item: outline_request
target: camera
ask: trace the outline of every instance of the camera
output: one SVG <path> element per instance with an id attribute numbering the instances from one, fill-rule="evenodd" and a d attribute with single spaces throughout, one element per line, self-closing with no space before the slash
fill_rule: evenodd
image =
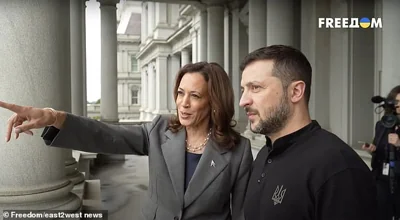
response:
<path id="1" fill-rule="evenodd" d="M 375 96 L 371 98 L 372 103 L 380 104 L 380 105 L 377 107 L 383 108 L 385 112 L 384 116 L 381 119 L 381 121 L 384 127 L 388 128 L 392 128 L 392 129 L 396 126 L 400 125 L 400 120 L 396 112 L 396 109 L 397 101 L 395 100 L 386 99 L 380 96 Z M 379 103 L 384 103 L 382 104 Z"/>

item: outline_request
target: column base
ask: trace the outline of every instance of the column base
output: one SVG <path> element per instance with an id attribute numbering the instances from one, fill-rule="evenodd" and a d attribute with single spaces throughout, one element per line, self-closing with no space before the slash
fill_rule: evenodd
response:
<path id="1" fill-rule="evenodd" d="M 139 117 L 141 121 L 147 120 L 146 119 L 146 112 L 144 110 L 140 110 L 140 117 Z"/>
<path id="2" fill-rule="evenodd" d="M 152 121 L 154 119 L 154 115 L 153 115 L 151 110 L 146 110 L 146 120 L 148 121 Z"/>
<path id="3" fill-rule="evenodd" d="M 42 189 L 22 190 L 10 192 L 11 191 L 0 192 L 0 211 L 7 210 L 65 210 L 73 212 L 79 211 L 81 207 L 82 203 L 81 199 L 71 191 L 74 185 L 71 181 L 67 180 L 60 184 L 62 185 L 47 187 L 43 187 Z"/>
<path id="4" fill-rule="evenodd" d="M 84 181 L 85 179 L 84 175 L 78 171 L 78 164 L 74 157 L 72 157 L 65 161 L 66 177 L 75 185 L 80 183 Z"/>
<path id="5" fill-rule="evenodd" d="M 114 124 L 118 124 L 119 120 L 120 119 L 107 119 L 101 118 L 100 121 L 105 123 Z"/>
<path id="6" fill-rule="evenodd" d="M 155 110 L 151 113 L 154 115 L 169 115 L 170 113 L 170 111 L 166 109 L 162 109 L 158 110 Z"/>

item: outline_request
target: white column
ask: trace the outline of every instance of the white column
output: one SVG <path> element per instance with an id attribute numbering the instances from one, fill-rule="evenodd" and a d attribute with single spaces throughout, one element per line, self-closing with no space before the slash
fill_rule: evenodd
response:
<path id="1" fill-rule="evenodd" d="M 146 112 L 147 112 L 147 120 L 151 120 L 154 118 L 153 113 L 153 112 L 155 108 L 156 99 L 155 94 L 155 69 L 154 71 L 155 66 L 154 62 L 151 61 L 148 65 L 148 104 Z"/>
<path id="2" fill-rule="evenodd" d="M 249 0 L 249 23 L 248 32 L 249 37 L 248 42 L 249 44 L 248 49 L 250 53 L 257 49 L 265 46 L 266 38 L 266 19 L 261 19 L 266 17 L 266 5 L 265 0 Z M 251 138 L 256 135 L 250 131 L 250 123 L 248 122 L 245 133 L 245 135 Z"/>
<path id="3" fill-rule="evenodd" d="M 2 34 L 0 34 L 0 54 L 8 54 L 0 59 L 1 70 L 0 75 L 0 100 L 17 104 L 41 107 L 52 107 L 56 109 L 67 110 L 71 108 L 70 40 L 69 25 L 70 8 L 69 1 L 59 0 L 47 0 L 39 1 L 22 0 L 18 1 L 0 1 L 0 21 Z M 0 213 L 7 209 L 32 210 L 64 210 L 79 211 L 81 204 L 80 198 L 72 193 L 73 184 L 65 175 L 65 161 L 64 150 L 45 146 L 41 136 L 42 130 L 33 130 L 35 136 L 21 135 L 18 140 L 12 140 L 8 143 L 0 142 L 0 167 L 2 167 L 0 177 Z M 6 121 L 13 113 L 0 108 L 0 134 L 6 134 Z M 28 37 L 20 33 L 30 33 Z M 23 45 L 23 52 L 20 51 Z"/>
<path id="4" fill-rule="evenodd" d="M 382 0 L 382 17 L 383 22 L 382 37 L 383 44 L 382 57 L 382 63 L 381 86 L 381 95 L 386 96 L 392 88 L 400 84 L 400 73 L 399 75 L 400 64 L 399 60 L 400 54 L 400 41 L 398 36 L 400 35 L 400 26 L 396 23 L 396 19 L 400 18 L 399 9 L 400 11 L 400 1 L 390 0 Z"/>
<path id="5" fill-rule="evenodd" d="M 265 46 L 266 38 L 266 0 L 249 0 L 249 25 L 248 29 L 249 35 L 249 53 L 261 47 Z"/>
<path id="6" fill-rule="evenodd" d="M 231 22 L 231 16 L 230 9 L 227 7 L 226 6 L 224 13 L 224 68 L 228 75 L 232 74 L 231 67 Z"/>
<path id="7" fill-rule="evenodd" d="M 117 45 L 116 6 L 117 0 L 97 0 L 100 2 L 101 18 L 101 102 L 100 106 L 101 118 L 102 121 L 111 122 L 118 122 L 118 107 L 117 84 Z"/>
<path id="8" fill-rule="evenodd" d="M 207 10 L 202 10 L 200 16 L 200 35 L 198 49 L 199 47 L 199 60 L 197 61 L 205 61 L 209 60 L 207 59 L 208 37 L 207 39 L 208 33 L 208 21 Z"/>
<path id="9" fill-rule="evenodd" d="M 295 4 L 294 0 L 282 0 L 278 1 L 272 0 L 267 0 L 267 11 L 266 13 L 267 17 L 266 22 L 267 32 L 266 43 L 267 45 L 280 44 L 288 45 L 292 46 L 299 47 L 299 38 L 295 35 L 298 35 L 299 25 L 294 23 L 295 19 L 295 16 L 299 14 L 295 12 Z"/>
<path id="10" fill-rule="evenodd" d="M 85 9 L 85 1 L 77 0 L 70 0 L 70 29 L 71 51 L 71 108 L 73 114 L 83 116 L 84 112 L 84 95 L 86 94 L 84 91 L 84 62 L 85 60 L 83 56 L 84 39 L 83 37 L 84 29 L 82 20 L 84 15 L 85 14 L 81 12 Z M 84 178 L 83 174 L 78 171 L 78 163 L 72 155 L 72 150 L 66 150 L 66 159 L 65 164 L 67 177 L 75 184 L 82 182 Z"/>
<path id="11" fill-rule="evenodd" d="M 84 70 L 83 72 L 84 59 L 82 49 L 84 46 L 84 41 L 82 33 L 84 28 L 82 20 L 83 18 L 82 9 L 84 5 L 83 5 L 81 0 L 70 0 L 70 24 L 71 46 L 71 87 L 72 113 L 82 116 L 83 114 L 84 92 L 83 84 L 84 78 Z"/>
<path id="12" fill-rule="evenodd" d="M 87 116 L 87 68 L 86 61 L 87 63 L 86 48 L 86 2 L 89 0 L 85 0 L 82 2 L 83 6 L 81 9 L 82 17 L 81 23 L 82 21 L 82 37 L 83 41 L 82 46 L 83 66 L 82 64 L 83 72 L 83 116 Z"/>
<path id="13" fill-rule="evenodd" d="M 198 62 L 202 61 L 201 56 L 202 56 L 201 54 L 203 49 L 201 45 L 201 32 L 200 28 L 198 29 L 197 30 L 197 54 L 196 58 L 197 56 L 196 62 Z"/>
<path id="14" fill-rule="evenodd" d="M 198 36 L 197 32 L 199 32 L 194 28 L 193 27 L 190 31 L 190 32 L 192 39 L 192 63 L 194 63 L 199 62 L 196 60 L 198 60 L 197 56 L 198 52 L 198 41 L 197 36 Z"/>
<path id="15" fill-rule="evenodd" d="M 327 89 L 329 86 L 329 77 L 330 69 L 329 65 L 330 61 L 330 52 L 329 48 L 331 36 L 330 34 L 331 30 L 317 27 L 318 17 L 330 17 L 330 2 L 315 0 L 310 0 L 308 1 L 302 1 L 301 14 L 301 50 L 308 59 L 312 67 L 313 71 L 311 87 L 311 94 L 309 104 L 309 109 L 311 118 L 318 120 L 322 127 L 329 129 L 329 98 L 326 93 Z M 347 103 L 344 99 L 343 103 Z"/>
<path id="16" fill-rule="evenodd" d="M 141 23 L 141 43 L 144 44 L 146 43 L 147 36 L 148 30 L 148 15 L 147 4 L 146 2 L 142 2 L 142 6 Z"/>
<path id="17" fill-rule="evenodd" d="M 183 49 L 181 52 L 181 65 L 182 67 L 189 63 L 190 63 L 190 59 L 189 52 L 187 49 Z"/>
<path id="18" fill-rule="evenodd" d="M 324 66 L 316 64 L 322 61 L 330 64 L 325 66 L 329 68 L 327 72 L 318 72 L 321 74 L 314 74 L 312 77 L 317 79 L 317 85 L 311 89 L 311 93 L 317 93 L 321 95 L 317 96 L 317 94 L 314 97 L 320 98 L 318 108 L 314 109 L 319 111 L 318 115 L 322 116 L 320 123 L 326 123 L 327 118 L 329 121 L 329 127 L 326 127 L 344 141 L 348 143 L 349 126 L 350 120 L 349 105 L 350 75 L 349 68 L 351 60 L 349 56 L 351 47 L 349 34 L 351 29 L 341 29 L 319 30 L 314 27 L 311 27 L 326 35 L 312 37 L 308 36 L 313 32 L 308 32 L 310 27 L 307 28 L 305 37 L 311 38 L 307 41 L 314 44 L 319 43 L 314 47 L 320 47 L 320 50 L 324 50 L 328 53 L 322 54 L 321 52 L 317 58 L 308 57 L 315 67 L 320 68 Z M 324 16 L 318 15 L 314 21 L 317 22 L 318 17 L 348 17 L 350 8 L 347 1 L 337 0 L 331 0 L 330 5 L 330 16 Z M 317 6 L 318 10 L 323 12 L 329 10 L 329 4 Z M 314 11 L 307 8 L 303 10 L 308 11 L 308 16 L 315 16 Z M 329 95 L 325 92 L 331 87 Z M 317 40 L 322 41 L 320 44 Z M 313 41 L 316 37 L 317 41 Z M 339 105 L 336 103 L 344 103 Z M 313 65 L 313 72 L 315 72 Z M 320 89 L 315 91 L 314 89 Z M 371 107 L 367 109 L 373 109 Z M 334 106 L 333 108 L 329 106 Z M 369 133 L 368 135 L 373 135 Z"/>
<path id="19" fill-rule="evenodd" d="M 147 34 L 148 38 L 152 38 L 153 36 L 154 31 L 155 17 L 155 11 L 154 2 L 147 2 L 147 28 L 148 26 Z"/>
<path id="20" fill-rule="evenodd" d="M 235 8 L 230 11 L 232 16 L 231 21 L 232 25 L 231 26 L 232 31 L 231 32 L 231 61 L 233 65 L 231 65 L 231 78 L 235 99 L 235 106 L 234 104 L 235 112 L 234 118 L 237 123 L 236 127 L 241 134 L 245 129 L 248 122 L 245 112 L 243 108 L 239 106 L 239 103 L 241 95 L 241 84 L 240 86 L 241 78 L 241 72 L 239 66 L 244 57 L 248 52 L 248 44 L 244 44 L 243 42 L 248 42 L 248 38 L 245 27 L 240 20 L 239 15 L 240 13 L 239 8 Z"/>
<path id="21" fill-rule="evenodd" d="M 358 143 L 359 140 L 367 140 L 372 137 L 373 133 L 372 132 L 375 125 L 374 118 L 373 104 L 369 101 L 374 94 L 374 77 L 375 67 L 374 63 L 375 59 L 374 57 L 376 52 L 374 46 L 368 47 L 364 45 L 374 45 L 375 41 L 374 42 L 375 29 L 360 30 L 350 29 L 350 64 L 349 75 L 347 79 L 349 79 L 349 93 L 343 95 L 348 95 L 350 99 L 349 113 L 350 119 L 348 124 L 350 135 L 348 142 L 352 147 L 358 148 L 362 147 Z M 370 18 L 375 16 L 375 6 L 374 1 L 358 2 L 360 1 L 349 1 L 350 17 L 355 18 L 360 18 L 364 16 Z M 396 49 L 395 47 L 391 47 L 390 50 Z M 334 85 L 333 90 L 338 85 Z M 365 101 L 357 102 L 360 100 L 367 100 Z M 395 62 L 396 58 L 391 61 Z M 393 66 L 394 62 L 389 65 Z M 397 70 L 395 74 L 399 74 Z M 384 42 L 390 44 L 391 42 Z M 371 111 L 364 111 L 367 109 Z"/>
<path id="22" fill-rule="evenodd" d="M 147 96 L 148 92 L 147 85 L 148 87 L 147 72 L 147 67 L 143 67 L 141 73 L 141 101 L 140 116 L 140 120 L 146 120 L 146 110 L 148 102 L 148 98 Z"/>
<path id="23" fill-rule="evenodd" d="M 168 14 L 167 16 L 168 11 L 167 8 L 167 4 L 165 3 L 161 3 L 157 2 L 156 4 L 155 2 L 155 19 L 156 27 L 160 25 L 165 25 L 167 22 Z"/>
<path id="24" fill-rule="evenodd" d="M 156 59 L 156 65 L 155 70 L 156 78 L 155 76 L 156 81 L 155 84 L 156 84 L 155 88 L 156 92 L 155 96 L 156 102 L 155 109 L 152 114 L 168 114 L 169 112 L 168 108 L 166 107 L 168 106 L 167 97 L 173 94 L 168 93 L 168 88 L 165 82 L 167 82 L 167 77 L 168 72 L 164 71 L 168 69 L 167 61 L 167 57 L 165 56 L 158 56 Z"/>
<path id="25" fill-rule="evenodd" d="M 208 6 L 207 11 L 208 17 L 208 21 L 207 28 L 208 26 L 207 35 L 207 60 L 210 62 L 215 62 L 224 67 L 224 7 L 219 5 Z"/>
<path id="26" fill-rule="evenodd" d="M 173 95 L 173 91 L 175 83 L 177 73 L 179 72 L 180 66 L 180 57 L 177 55 L 172 55 L 169 57 L 168 72 L 168 96 L 167 94 L 168 100 L 168 110 L 169 108 L 171 114 L 175 114 L 176 112 L 176 106 L 175 101 Z"/>

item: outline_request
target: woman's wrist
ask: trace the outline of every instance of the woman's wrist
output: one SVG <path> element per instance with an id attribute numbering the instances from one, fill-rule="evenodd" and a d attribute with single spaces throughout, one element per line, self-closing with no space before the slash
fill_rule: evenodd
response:
<path id="1" fill-rule="evenodd" d="M 66 117 L 66 113 L 62 111 L 58 111 L 53 109 L 54 108 L 45 108 L 51 113 L 52 117 L 52 122 L 48 125 L 50 126 L 57 127 L 55 128 L 61 129 L 65 121 Z"/>

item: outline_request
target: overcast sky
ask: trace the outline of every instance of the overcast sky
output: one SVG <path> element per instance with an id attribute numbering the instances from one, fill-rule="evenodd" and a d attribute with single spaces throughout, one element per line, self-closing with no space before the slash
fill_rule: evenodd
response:
<path id="1" fill-rule="evenodd" d="M 100 61 L 101 57 L 100 56 L 100 14 L 99 3 L 94 0 L 91 0 L 86 3 L 87 4 L 86 11 L 86 45 L 87 67 L 87 101 L 91 102 L 96 101 L 100 99 L 101 91 L 101 77 L 100 72 L 101 68 Z"/>

